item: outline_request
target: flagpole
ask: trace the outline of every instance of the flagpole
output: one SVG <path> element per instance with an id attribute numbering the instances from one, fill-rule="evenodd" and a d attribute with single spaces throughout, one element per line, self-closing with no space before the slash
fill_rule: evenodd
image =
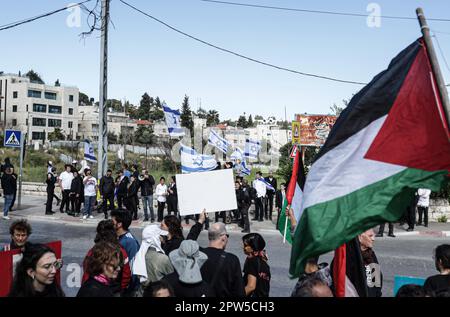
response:
<path id="1" fill-rule="evenodd" d="M 286 242 L 286 236 L 288 221 L 288 215 L 286 215 L 285 222 L 283 237 L 283 244 L 287 243 Z M 289 207 L 290 209 L 290 206 L 285 207 L 287 208 Z"/>
<path id="2" fill-rule="evenodd" d="M 444 109 L 447 122 L 447 128 L 449 128 L 450 120 L 450 104 L 447 90 L 440 68 L 434 48 L 430 35 L 430 30 L 428 25 L 422 8 L 417 8 L 416 12 L 419 22 L 423 36 L 426 48 L 432 68 L 441 99 L 442 103 Z"/>

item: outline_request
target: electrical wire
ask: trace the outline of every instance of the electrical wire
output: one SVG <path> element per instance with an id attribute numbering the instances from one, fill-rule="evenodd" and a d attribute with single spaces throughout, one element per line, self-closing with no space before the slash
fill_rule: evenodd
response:
<path id="1" fill-rule="evenodd" d="M 354 13 L 342 12 L 331 11 L 313 10 L 293 8 L 281 7 L 261 5 L 242 3 L 231 2 L 227 1 L 209 0 L 201 0 L 199 1 L 220 4 L 239 6 L 258 8 L 288 11 L 307 13 L 321 14 L 334 15 L 344 16 L 363 17 L 367 17 L 367 14 Z M 414 17 L 398 16 L 385 16 L 387 15 L 373 16 L 370 17 L 375 17 L 388 19 L 407 20 L 418 20 Z M 446 22 L 450 22 L 450 19 L 438 18 L 427 18 L 427 20 L 432 21 Z"/>
<path id="2" fill-rule="evenodd" d="M 252 58 L 218 46 L 205 41 L 184 32 L 168 24 L 145 12 L 122 0 L 118 0 L 125 5 L 142 14 L 150 18 L 172 30 L 176 32 L 194 40 L 208 46 L 216 49 L 236 56 L 253 62 L 273 68 L 304 76 L 312 77 L 331 81 L 359 85 L 366 85 L 367 83 L 360 82 L 340 79 L 332 77 L 303 72 L 279 66 Z"/>
<path id="3" fill-rule="evenodd" d="M 81 2 L 62 8 L 46 13 L 30 18 L 25 19 L 20 21 L 13 22 L 0 26 L 0 31 L 1 31 L 13 28 L 24 24 L 29 23 L 42 18 L 61 12 L 73 7 L 80 6 L 85 5 L 83 4 L 94 0 L 87 0 L 82 2 Z"/>
<path id="4" fill-rule="evenodd" d="M 437 34 L 433 34 L 433 36 L 435 39 L 439 50 L 443 60 L 444 60 L 444 64 L 445 64 L 448 71 L 450 72 L 450 69 L 449 64 L 448 64 L 442 49 L 440 45 L 439 41 L 436 35 Z"/>

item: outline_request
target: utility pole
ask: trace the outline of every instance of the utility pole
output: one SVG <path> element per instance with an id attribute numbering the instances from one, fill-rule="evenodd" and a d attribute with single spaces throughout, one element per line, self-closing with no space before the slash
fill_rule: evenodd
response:
<path id="1" fill-rule="evenodd" d="M 437 58 L 432 41 L 430 35 L 430 31 L 422 8 L 417 8 L 416 12 L 424 39 L 426 50 L 427 50 L 431 66 L 436 80 L 436 84 L 440 97 L 445 114 L 447 122 L 447 128 L 449 128 L 450 122 L 450 103 L 448 93 L 443 78 Z"/>
<path id="2" fill-rule="evenodd" d="M 107 79 L 108 71 L 107 73 L 108 59 L 108 35 L 109 13 L 110 0 L 102 0 L 102 6 L 101 47 L 101 54 L 100 58 L 101 62 L 100 69 L 99 106 L 99 129 L 98 152 L 98 178 L 100 179 L 105 173 L 107 169 L 107 153 L 108 149 L 107 130 Z"/>

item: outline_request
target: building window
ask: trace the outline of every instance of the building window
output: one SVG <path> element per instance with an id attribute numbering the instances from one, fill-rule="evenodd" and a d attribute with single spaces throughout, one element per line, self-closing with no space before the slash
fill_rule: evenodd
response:
<path id="1" fill-rule="evenodd" d="M 36 90 L 28 90 L 28 97 L 37 98 L 41 98 L 41 92 Z"/>
<path id="2" fill-rule="evenodd" d="M 17 126 L 17 119 L 12 119 L 12 126 Z"/>
<path id="3" fill-rule="evenodd" d="M 13 112 L 17 112 L 17 105 L 13 105 L 12 110 Z"/>
<path id="4" fill-rule="evenodd" d="M 70 121 L 68 123 L 68 128 L 71 129 L 73 128 L 73 123 L 74 122 Z"/>
<path id="5" fill-rule="evenodd" d="M 44 112 L 45 114 L 46 110 L 46 105 L 42 104 L 33 104 L 33 112 Z"/>
<path id="6" fill-rule="evenodd" d="M 35 140 L 45 140 L 45 132 L 32 132 L 32 139 Z"/>
<path id="7" fill-rule="evenodd" d="M 48 119 L 48 127 L 61 127 L 62 125 L 62 120 L 58 119 Z"/>
<path id="8" fill-rule="evenodd" d="M 49 113 L 56 114 L 61 114 L 62 112 L 62 107 L 60 106 L 49 105 Z"/>
<path id="9" fill-rule="evenodd" d="M 26 112 L 30 111 L 28 110 L 29 108 L 28 107 L 28 103 L 26 106 Z"/>
<path id="10" fill-rule="evenodd" d="M 26 126 L 28 126 L 29 122 L 28 118 L 27 120 L 26 118 Z"/>
<path id="11" fill-rule="evenodd" d="M 45 99 L 57 100 L 56 99 L 56 93 L 50 92 L 45 92 Z"/>
<path id="12" fill-rule="evenodd" d="M 46 125 L 46 119 L 44 118 L 32 118 L 32 125 L 35 126 L 41 126 L 45 127 Z"/>
<path id="13" fill-rule="evenodd" d="M 73 102 L 74 100 L 74 96 L 73 95 L 69 95 L 69 102 Z"/>
<path id="14" fill-rule="evenodd" d="M 13 97 L 14 99 L 18 98 L 18 92 L 16 91 L 13 92 Z"/>
<path id="15" fill-rule="evenodd" d="M 69 115 L 73 115 L 73 108 L 69 108 Z"/>

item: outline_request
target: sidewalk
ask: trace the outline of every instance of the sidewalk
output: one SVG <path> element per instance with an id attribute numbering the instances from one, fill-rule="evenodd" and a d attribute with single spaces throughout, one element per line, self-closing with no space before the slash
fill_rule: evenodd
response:
<path id="1" fill-rule="evenodd" d="M 12 220 L 19 218 L 25 218 L 31 221 L 37 221 L 57 223 L 68 225 L 75 225 L 96 227 L 98 222 L 104 219 L 103 213 L 93 212 L 94 219 L 88 219 L 84 220 L 80 217 L 76 217 L 70 216 L 65 213 L 60 213 L 55 201 L 52 210 L 56 212 L 52 215 L 45 215 L 45 207 L 46 197 L 40 196 L 26 196 L 22 197 L 22 209 L 8 213 Z M 406 232 L 407 225 L 400 226 L 399 224 L 394 224 L 394 234 L 398 237 L 409 236 L 413 236 L 450 237 L 450 223 L 444 223 L 430 222 L 428 228 L 423 226 L 415 226 L 414 232 Z M 274 210 L 272 221 L 262 221 L 264 222 L 251 221 L 251 231 L 263 234 L 281 234 L 275 229 L 276 213 Z M 131 227 L 134 228 L 142 228 L 151 223 L 143 221 L 143 210 L 138 210 L 139 220 L 133 221 Z M 243 229 L 233 223 L 226 226 L 228 231 L 233 232 L 239 232 Z M 190 224 L 186 225 L 183 219 L 182 224 L 185 229 L 189 229 L 194 224 L 194 220 L 190 220 Z M 387 226 L 386 224 L 385 233 L 383 239 L 391 239 L 387 234 Z M 214 213 L 209 213 L 210 220 L 214 221 Z M 3 199 L 0 199 L 0 208 L 3 208 Z M 378 233 L 378 226 L 374 230 Z M 0 221 L 6 221 L 1 219 Z"/>
<path id="2" fill-rule="evenodd" d="M 69 216 L 65 213 L 60 213 L 59 208 L 56 204 L 55 199 L 52 210 L 56 213 L 52 215 L 45 215 L 45 207 L 46 197 L 42 196 L 32 196 L 29 195 L 22 197 L 22 205 L 20 210 L 16 209 L 8 214 L 10 215 L 11 221 L 20 218 L 25 218 L 31 221 L 36 221 L 58 223 L 69 225 L 74 225 L 90 227 L 96 227 L 99 221 L 104 220 L 104 214 L 95 211 L 91 214 L 96 218 L 83 220 L 82 215 L 78 217 Z M 280 234 L 275 228 L 276 214 L 274 211 L 273 216 L 273 221 L 251 222 L 251 231 L 267 234 L 273 233 L 276 234 Z M 152 222 L 144 222 L 143 219 L 144 218 L 142 208 L 138 212 L 139 219 L 132 222 L 131 227 L 134 228 L 143 228 Z M 226 225 L 228 231 L 233 232 L 239 232 L 243 229 L 234 223 Z M 189 221 L 189 225 L 186 225 L 184 220 L 182 220 L 182 228 L 189 229 L 194 223 L 193 219 Z M 214 221 L 214 213 L 209 213 L 210 220 Z M 0 208 L 3 209 L 3 199 L 0 199 Z M 0 219 L 0 221 L 6 221 L 1 219 Z"/>

